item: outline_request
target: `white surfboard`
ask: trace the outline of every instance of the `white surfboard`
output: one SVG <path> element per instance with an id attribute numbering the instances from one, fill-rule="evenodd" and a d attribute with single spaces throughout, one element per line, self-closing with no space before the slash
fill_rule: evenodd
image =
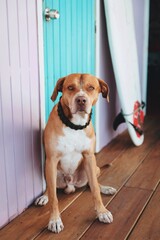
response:
<path id="1" fill-rule="evenodd" d="M 133 12 L 132 0 L 104 0 L 105 9 L 107 26 L 109 42 L 111 55 L 115 77 L 116 81 L 117 89 L 119 95 L 122 111 L 116 119 L 114 123 L 115 130 L 119 124 L 125 120 L 131 138 L 134 144 L 138 146 L 142 144 L 144 139 L 143 128 L 144 114 L 143 109 L 144 105 L 141 101 L 140 81 L 139 76 L 138 62 L 136 42 L 134 21 Z"/>

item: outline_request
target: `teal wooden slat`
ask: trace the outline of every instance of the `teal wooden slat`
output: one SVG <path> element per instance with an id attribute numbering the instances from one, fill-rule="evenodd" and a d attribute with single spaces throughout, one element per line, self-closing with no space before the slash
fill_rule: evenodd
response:
<path id="1" fill-rule="evenodd" d="M 83 18 L 82 25 L 82 37 L 81 35 L 82 39 L 82 59 L 81 57 L 82 65 L 82 72 L 88 72 L 87 59 L 86 57 L 88 53 L 87 44 L 88 39 L 87 38 L 87 31 L 86 33 L 87 27 L 87 21 L 86 17 L 87 13 L 87 2 L 83 0 L 82 1 L 82 20 Z M 82 60 L 83 57 L 83 62 Z"/>
<path id="2" fill-rule="evenodd" d="M 65 28 L 66 21 L 66 17 L 67 19 L 65 8 L 66 10 L 66 1 L 64 0 L 62 1 L 60 1 L 60 12 L 61 16 L 59 20 L 60 22 L 60 57 L 61 61 L 59 62 L 61 62 L 60 66 L 61 76 L 65 76 L 67 72 L 66 65 L 66 46 L 65 42 L 66 38 L 66 26 Z"/>
<path id="3" fill-rule="evenodd" d="M 95 41 L 94 32 L 95 4 L 95 0 L 44 0 L 44 9 L 47 7 L 54 9 L 59 10 L 60 14 L 60 18 L 49 22 L 44 21 L 44 41 L 45 61 L 45 83 L 46 105 L 46 119 L 47 121 L 50 112 L 54 105 L 50 99 L 53 89 L 56 83 L 59 78 L 72 73 L 88 73 L 95 74 Z"/>
<path id="4" fill-rule="evenodd" d="M 72 68 L 72 73 L 75 72 L 75 73 L 79 71 L 78 66 L 77 60 L 78 58 L 78 39 L 77 32 L 78 32 L 77 23 L 78 22 L 77 19 L 78 16 L 77 11 L 77 1 L 72 0 L 71 3 L 71 14 L 73 21 L 71 19 L 71 39 L 72 49 L 76 49 L 71 51 L 71 61 L 72 65 L 71 68 L 72 66 L 71 70 Z M 76 28 L 77 30 L 76 32 L 75 30 Z"/>
<path id="5" fill-rule="evenodd" d="M 91 9 L 92 7 L 92 13 L 93 13 L 90 17 L 91 19 L 90 20 L 92 24 L 91 25 L 91 39 L 92 37 L 91 46 L 91 55 L 90 59 L 91 63 L 91 72 L 94 76 L 95 72 L 95 62 L 96 64 L 95 59 L 95 41 L 96 37 L 95 32 L 95 3 L 92 3 Z M 93 2 L 92 0 L 90 1 Z"/>
<path id="6" fill-rule="evenodd" d="M 57 18 L 57 20 L 52 21 L 53 31 L 53 37 L 52 41 L 53 49 L 53 66 L 53 86 L 51 90 L 51 94 L 53 91 L 53 89 L 56 84 L 57 80 L 59 79 L 61 75 L 60 66 L 60 46 L 61 48 L 60 39 L 60 22 Z M 54 1 L 51 2 L 53 2 L 52 9 L 55 9 L 59 11 L 60 13 L 60 5 L 58 0 Z M 54 104 L 52 102 L 52 106 L 58 102 L 58 97 Z"/>
<path id="7" fill-rule="evenodd" d="M 77 27 L 76 25 L 77 29 L 77 33 L 76 31 L 77 37 L 77 62 L 78 70 L 76 71 L 82 72 L 82 60 L 80 59 L 84 59 L 82 57 L 83 52 L 82 54 L 82 22 L 81 20 L 83 16 L 81 15 L 83 14 L 82 10 L 82 6 L 81 1 L 77 1 Z"/>
<path id="8" fill-rule="evenodd" d="M 52 85 L 51 75 L 52 77 L 52 68 L 49 66 L 52 66 L 53 56 L 53 52 L 51 55 L 51 49 L 53 45 L 51 41 L 53 40 L 50 37 L 51 34 L 52 36 L 52 26 L 49 22 L 47 25 L 44 19 L 44 39 L 45 43 L 48 42 L 44 46 L 45 68 L 45 92 L 46 110 L 46 114 L 50 113 L 51 105 L 50 101 L 48 101 L 50 96 L 50 89 L 52 88 L 51 83 Z M 52 0 L 48 0 L 47 3 L 45 0 L 45 5 L 44 3 L 45 8 L 50 7 L 51 9 L 52 5 Z"/>
<path id="9" fill-rule="evenodd" d="M 72 42 L 72 34 L 73 34 L 71 26 L 72 22 L 73 22 L 72 17 L 72 10 L 71 12 L 72 6 L 72 1 L 67 1 L 65 9 L 66 19 L 65 23 L 66 33 L 66 37 L 65 41 L 62 39 L 63 42 L 61 43 L 64 44 L 65 42 L 66 58 L 66 75 L 70 74 L 73 71 L 71 70 L 72 64 L 72 60 L 71 62 L 72 56 L 72 51 L 73 53 L 72 47 L 73 49 Z"/>
<path id="10" fill-rule="evenodd" d="M 54 85 L 55 85 L 57 80 L 60 76 L 60 56 L 59 52 L 60 48 L 60 32 L 59 34 L 60 26 L 60 21 L 58 20 L 54 20 L 56 21 L 52 21 L 53 31 L 53 38 L 52 42 L 53 46 L 53 76 Z M 60 11 L 59 1 L 57 0 L 53 1 L 55 2 L 52 1 L 53 5 L 52 4 L 52 9 L 56 9 L 56 10 Z"/>
<path id="11" fill-rule="evenodd" d="M 88 69 L 88 71 L 91 71 L 94 75 L 95 64 L 95 60 L 94 56 L 95 52 L 95 44 L 94 37 L 95 39 L 95 34 L 94 29 L 95 31 L 95 26 L 94 21 L 95 23 L 94 16 L 93 14 L 88 14 L 91 10 L 92 13 L 94 13 L 94 4 L 91 3 L 94 1 L 90 0 L 86 2 L 88 3 L 87 7 L 87 21 L 89 24 L 87 24 L 87 31 L 86 29 L 87 35 L 87 40 L 88 38 L 87 44 L 87 48 L 88 52 L 86 58 L 87 56 L 87 64 L 86 62 Z M 92 39 L 92 41 L 89 41 L 89 39 Z"/>

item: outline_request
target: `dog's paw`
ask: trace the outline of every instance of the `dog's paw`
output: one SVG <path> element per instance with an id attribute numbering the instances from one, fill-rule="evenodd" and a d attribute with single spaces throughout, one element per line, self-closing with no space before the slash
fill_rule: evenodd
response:
<path id="1" fill-rule="evenodd" d="M 107 195 L 113 195 L 118 191 L 114 188 L 109 186 L 106 186 L 100 185 L 100 192 Z"/>
<path id="2" fill-rule="evenodd" d="M 98 216 L 100 222 L 107 223 L 112 223 L 113 221 L 113 217 L 110 211 L 107 210 L 107 211 L 103 213 L 99 213 Z"/>
<path id="3" fill-rule="evenodd" d="M 48 196 L 46 195 L 42 195 L 42 196 L 36 199 L 35 204 L 36 205 L 43 206 L 47 204 L 48 202 Z"/>
<path id="4" fill-rule="evenodd" d="M 53 231 L 51 232 L 57 233 L 61 232 L 64 228 L 63 222 L 62 221 L 60 217 L 55 220 L 53 219 L 50 220 L 48 226 L 48 230 Z"/>

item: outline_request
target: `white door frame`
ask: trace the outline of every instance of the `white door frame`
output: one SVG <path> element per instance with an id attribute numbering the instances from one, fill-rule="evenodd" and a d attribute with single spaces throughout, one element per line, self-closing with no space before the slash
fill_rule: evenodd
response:
<path id="1" fill-rule="evenodd" d="M 42 168 L 43 186 L 43 191 L 45 191 L 46 187 L 45 179 L 44 175 L 44 171 L 45 155 L 43 144 L 43 133 L 45 126 L 45 83 L 44 64 L 44 49 L 43 28 L 43 1 L 45 0 L 38 0 L 37 3 L 37 9 L 38 35 L 38 45 L 39 63 L 39 73 L 40 91 L 40 121 L 41 127 L 40 125 L 41 131 L 41 152 L 42 160 L 41 158 L 42 164 Z"/>
<path id="2" fill-rule="evenodd" d="M 95 74 L 98 78 L 100 75 L 100 36 L 99 38 L 100 34 L 100 0 L 96 0 L 96 14 L 95 12 L 96 24 L 95 22 L 96 26 L 95 43 L 96 52 L 95 50 Z M 99 100 L 96 105 L 95 118 L 96 127 L 95 125 L 96 131 L 96 151 L 97 153 L 100 149 L 99 140 L 100 135 L 99 137 L 100 116 L 100 105 Z"/>

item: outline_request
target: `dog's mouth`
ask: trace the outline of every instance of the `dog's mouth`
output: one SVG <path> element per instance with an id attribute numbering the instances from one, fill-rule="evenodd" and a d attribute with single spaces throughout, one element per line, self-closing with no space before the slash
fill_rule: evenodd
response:
<path id="1" fill-rule="evenodd" d="M 73 114 L 78 114 L 82 115 L 85 114 L 83 115 L 88 114 L 86 115 L 90 114 L 91 110 L 92 109 L 88 109 L 84 106 L 80 106 L 82 107 L 76 107 L 72 110 L 71 111 L 72 114 L 75 115 Z M 89 112 L 89 110 L 90 110 L 90 111 Z"/>
<path id="2" fill-rule="evenodd" d="M 78 106 L 77 108 L 77 112 L 83 112 L 88 113 L 86 111 L 86 107 L 84 106 Z"/>

